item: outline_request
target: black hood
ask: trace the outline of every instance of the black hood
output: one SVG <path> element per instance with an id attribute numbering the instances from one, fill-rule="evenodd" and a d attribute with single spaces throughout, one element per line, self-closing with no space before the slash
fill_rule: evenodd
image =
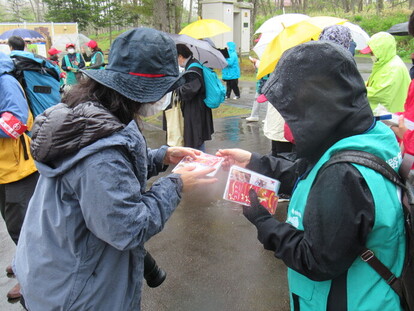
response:
<path id="1" fill-rule="evenodd" d="M 291 129 L 297 148 L 298 157 L 315 161 L 330 147 L 338 141 L 344 138 L 365 132 L 371 127 L 374 121 L 372 112 L 367 100 L 365 84 L 358 70 L 354 59 L 350 52 L 337 44 L 329 42 L 310 41 L 290 49 L 283 54 L 275 70 L 263 88 L 263 92 L 269 101 L 281 114 Z"/>

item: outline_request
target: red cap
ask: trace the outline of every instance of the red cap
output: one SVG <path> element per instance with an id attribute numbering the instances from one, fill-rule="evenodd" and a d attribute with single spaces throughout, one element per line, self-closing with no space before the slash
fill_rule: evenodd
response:
<path id="1" fill-rule="evenodd" d="M 90 40 L 87 44 L 87 46 L 93 49 L 97 47 L 98 46 L 96 41 L 92 40 Z"/>
<path id="2" fill-rule="evenodd" d="M 58 54 L 62 52 L 62 51 L 56 49 L 56 48 L 52 48 L 48 50 L 48 54 L 52 56 L 56 54 Z"/>
<path id="3" fill-rule="evenodd" d="M 67 50 L 70 46 L 71 47 L 75 48 L 75 44 L 73 43 L 68 43 L 66 44 L 66 48 Z"/>
<path id="4" fill-rule="evenodd" d="M 364 54 L 368 54 L 372 52 L 371 48 L 368 46 L 367 47 L 361 50 L 360 49 L 360 53 Z"/>

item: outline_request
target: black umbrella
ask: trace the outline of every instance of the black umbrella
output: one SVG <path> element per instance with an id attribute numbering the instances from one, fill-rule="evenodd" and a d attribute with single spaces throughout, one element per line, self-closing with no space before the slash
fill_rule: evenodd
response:
<path id="1" fill-rule="evenodd" d="M 177 44 L 185 44 L 192 52 L 194 57 L 207 67 L 220 69 L 224 68 L 228 65 L 226 60 L 220 51 L 212 46 L 208 41 L 204 40 L 199 40 L 184 34 L 181 35 L 177 34 L 168 34 L 175 42 Z"/>
<path id="2" fill-rule="evenodd" d="M 405 23 L 401 23 L 393 25 L 390 29 L 387 30 L 387 32 L 393 35 L 398 36 L 405 36 L 409 34 L 408 31 L 408 22 L 403 22 Z"/>

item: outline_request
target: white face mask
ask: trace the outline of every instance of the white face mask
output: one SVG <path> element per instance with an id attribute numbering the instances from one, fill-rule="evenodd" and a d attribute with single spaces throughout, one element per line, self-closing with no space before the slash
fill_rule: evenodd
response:
<path id="1" fill-rule="evenodd" d="M 140 109 L 139 110 L 139 115 L 144 117 L 148 117 L 156 114 L 162 110 L 165 110 L 170 103 L 171 102 L 171 98 L 172 92 L 170 92 L 165 95 L 161 99 L 154 103 L 150 103 L 142 104 Z"/>
<path id="2" fill-rule="evenodd" d="M 67 50 L 69 51 L 68 52 L 69 54 L 73 54 L 75 51 L 75 49 L 71 48 Z"/>
<path id="3" fill-rule="evenodd" d="M 377 57 L 375 55 L 371 55 L 371 59 L 373 63 L 377 62 Z"/>

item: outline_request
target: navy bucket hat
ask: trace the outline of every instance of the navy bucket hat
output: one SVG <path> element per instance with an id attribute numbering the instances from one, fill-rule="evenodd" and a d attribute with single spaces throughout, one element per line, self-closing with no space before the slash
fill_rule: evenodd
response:
<path id="1" fill-rule="evenodd" d="M 116 91 L 129 99 L 142 103 L 146 103 L 155 102 L 162 98 L 165 94 L 175 89 L 184 83 L 184 78 L 180 75 L 177 60 L 177 53 L 174 41 L 166 34 L 157 30 L 148 28 L 136 28 L 122 34 L 116 38 L 111 47 L 108 64 L 104 70 L 83 70 L 82 72 L 92 79 Z"/>

